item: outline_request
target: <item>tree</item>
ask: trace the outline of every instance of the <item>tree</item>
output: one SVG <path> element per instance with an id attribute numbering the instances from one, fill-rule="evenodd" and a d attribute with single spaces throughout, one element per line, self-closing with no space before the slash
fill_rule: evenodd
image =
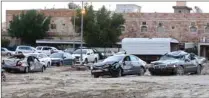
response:
<path id="1" fill-rule="evenodd" d="M 119 41 L 119 37 L 121 34 L 121 25 L 123 25 L 125 21 L 125 20 L 121 14 L 116 13 L 112 13 L 105 8 L 104 6 L 100 9 L 98 11 L 94 11 L 93 8 L 93 6 L 89 5 L 91 6 L 85 6 L 84 23 L 84 29 L 83 27 L 84 33 L 84 40 L 88 45 L 95 46 L 101 46 L 103 47 L 114 44 Z M 81 9 L 77 9 L 76 19 L 76 31 L 79 32 L 80 32 L 81 18 Z"/>
<path id="2" fill-rule="evenodd" d="M 47 34 L 46 32 L 48 31 L 51 17 L 46 17 L 44 14 L 36 12 L 35 10 L 28 10 L 30 11 L 26 11 L 26 13 L 23 12 L 19 15 L 13 16 L 13 20 L 11 22 L 10 20 L 10 25 L 8 29 L 8 32 L 11 37 L 13 37 L 20 38 L 23 43 L 27 44 L 34 45 L 36 40 L 44 38 Z"/>

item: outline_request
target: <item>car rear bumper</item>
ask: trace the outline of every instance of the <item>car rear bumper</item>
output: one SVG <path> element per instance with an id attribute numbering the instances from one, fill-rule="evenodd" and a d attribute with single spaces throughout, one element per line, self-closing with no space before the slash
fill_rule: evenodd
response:
<path id="1" fill-rule="evenodd" d="M 157 74 L 171 74 L 175 72 L 176 68 L 174 67 L 170 67 L 160 68 L 156 68 L 150 67 L 152 68 L 148 68 L 149 72 Z"/>
<path id="2" fill-rule="evenodd" d="M 2 68 L 6 70 L 7 70 L 20 71 L 21 71 L 21 72 L 25 70 L 25 67 L 19 66 L 3 66 Z"/>

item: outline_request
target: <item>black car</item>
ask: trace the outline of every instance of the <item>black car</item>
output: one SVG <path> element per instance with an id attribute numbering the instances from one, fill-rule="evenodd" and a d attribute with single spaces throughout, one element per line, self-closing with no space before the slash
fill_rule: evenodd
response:
<path id="1" fill-rule="evenodd" d="M 173 51 L 175 52 L 171 52 L 164 55 L 157 61 L 151 62 L 151 66 L 150 66 L 149 70 L 152 75 L 169 74 L 183 75 L 183 74 L 187 73 L 191 73 L 200 74 L 203 67 L 199 62 L 198 64 L 198 60 L 196 56 L 189 53 L 182 51 Z"/>
<path id="2" fill-rule="evenodd" d="M 60 52 L 58 53 L 54 53 L 50 55 L 51 61 L 52 59 L 52 63 L 50 64 L 59 66 L 66 65 L 73 65 L 75 60 L 74 61 L 74 57 L 69 53 L 64 52 Z"/>
<path id="3" fill-rule="evenodd" d="M 107 75 L 109 75 L 113 77 L 119 77 L 123 75 L 135 75 L 135 74 L 139 75 L 143 75 L 146 71 L 146 62 L 145 62 L 139 58 L 133 55 L 113 55 L 115 56 L 111 56 L 107 58 L 103 61 L 99 63 L 95 63 L 95 64 L 91 66 L 91 74 L 96 78 L 100 76 Z"/>

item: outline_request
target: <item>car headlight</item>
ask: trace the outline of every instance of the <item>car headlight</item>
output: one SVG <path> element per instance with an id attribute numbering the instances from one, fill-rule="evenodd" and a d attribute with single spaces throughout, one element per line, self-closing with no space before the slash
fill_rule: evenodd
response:
<path id="1" fill-rule="evenodd" d="M 106 64 L 102 67 L 106 68 L 109 67 L 109 64 Z"/>
<path id="2" fill-rule="evenodd" d="M 171 65 L 167 65 L 167 67 L 176 67 L 176 65 L 174 64 L 169 64 Z"/>

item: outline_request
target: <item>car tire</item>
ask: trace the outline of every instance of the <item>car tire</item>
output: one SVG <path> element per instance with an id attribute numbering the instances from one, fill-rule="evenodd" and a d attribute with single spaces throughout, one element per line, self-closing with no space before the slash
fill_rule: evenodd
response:
<path id="1" fill-rule="evenodd" d="M 149 73 L 153 76 L 154 76 L 158 75 L 154 72 L 151 72 Z"/>
<path id="2" fill-rule="evenodd" d="M 29 72 L 29 67 L 25 67 L 24 72 L 27 73 Z"/>
<path id="3" fill-rule="evenodd" d="M 12 56 L 12 54 L 11 53 L 7 53 L 7 56 Z"/>
<path id="4" fill-rule="evenodd" d="M 94 63 L 97 63 L 97 58 L 95 58 Z"/>
<path id="5" fill-rule="evenodd" d="M 201 74 L 201 68 L 202 70 L 201 65 L 198 65 L 197 68 L 196 74 L 199 75 Z"/>
<path id="6" fill-rule="evenodd" d="M 1 81 L 5 82 L 6 81 L 6 77 L 4 73 L 1 73 Z"/>
<path id="7" fill-rule="evenodd" d="M 116 72 L 115 71 L 113 75 L 112 73 L 112 77 L 119 77 L 123 76 L 122 71 L 122 69 L 120 67 Z"/>
<path id="8" fill-rule="evenodd" d="M 176 75 L 184 75 L 184 68 L 182 66 L 178 66 L 176 69 Z"/>
<path id="9" fill-rule="evenodd" d="M 99 78 L 99 75 L 97 74 L 92 75 L 95 77 L 93 78 Z"/>
<path id="10" fill-rule="evenodd" d="M 61 60 L 58 65 L 59 66 L 63 66 L 63 62 Z"/>
<path id="11" fill-rule="evenodd" d="M 85 59 L 84 64 L 88 64 L 88 59 Z"/>
<path id="12" fill-rule="evenodd" d="M 45 66 L 42 66 L 41 71 L 42 72 L 44 72 L 45 68 L 46 70 Z"/>
<path id="13" fill-rule="evenodd" d="M 50 62 L 48 62 L 46 67 L 50 67 Z"/>
<path id="14" fill-rule="evenodd" d="M 140 76 L 144 75 L 145 71 L 143 67 L 140 67 L 138 75 Z"/>

